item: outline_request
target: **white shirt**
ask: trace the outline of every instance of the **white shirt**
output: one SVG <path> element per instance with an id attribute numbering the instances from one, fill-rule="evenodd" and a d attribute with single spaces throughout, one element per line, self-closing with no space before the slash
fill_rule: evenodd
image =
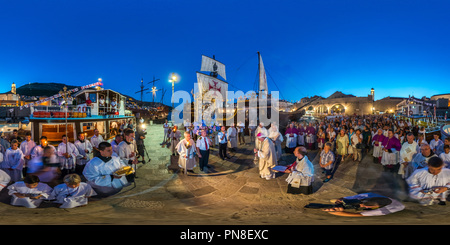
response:
<path id="1" fill-rule="evenodd" d="M 207 137 L 200 137 L 197 139 L 196 146 L 198 148 L 200 149 L 198 150 L 206 151 L 206 146 L 208 146 L 208 150 L 210 149 L 210 145 L 211 143 L 209 138 Z"/>

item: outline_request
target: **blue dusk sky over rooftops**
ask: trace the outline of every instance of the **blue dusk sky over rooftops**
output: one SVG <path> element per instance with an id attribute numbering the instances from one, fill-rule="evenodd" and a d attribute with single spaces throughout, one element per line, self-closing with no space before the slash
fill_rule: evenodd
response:
<path id="1" fill-rule="evenodd" d="M 261 53 L 266 70 L 269 90 L 280 90 L 280 98 L 290 101 L 316 95 L 327 97 L 336 91 L 357 96 L 367 96 L 373 86 L 376 100 L 389 96 L 400 97 L 414 96 L 419 97 L 450 92 L 447 85 L 450 78 L 450 1 L 438 0 L 421 1 L 417 0 L 333 0 L 260 1 L 232 0 L 223 1 L 143 0 L 115 1 L 98 0 L 92 1 L 79 0 L 75 1 L 47 0 L 36 1 L 0 1 L 0 92 L 9 91 L 12 81 L 18 86 L 36 82 L 53 82 L 81 86 L 95 82 L 101 77 L 105 87 L 139 99 L 140 82 L 142 77 L 147 88 L 153 77 L 161 79 L 154 84 L 159 89 L 165 88 L 164 104 L 170 104 L 171 85 L 168 81 L 171 73 L 175 72 L 181 78 L 175 85 L 175 90 L 191 91 L 196 80 L 196 71 L 200 71 L 201 55 L 214 56 L 226 65 L 227 79 L 229 90 L 241 90 L 245 92 L 255 89 L 258 64 L 257 51 Z M 144 101 L 152 101 L 152 94 L 144 94 Z M 162 95 L 159 91 L 155 100 L 159 101 Z"/>

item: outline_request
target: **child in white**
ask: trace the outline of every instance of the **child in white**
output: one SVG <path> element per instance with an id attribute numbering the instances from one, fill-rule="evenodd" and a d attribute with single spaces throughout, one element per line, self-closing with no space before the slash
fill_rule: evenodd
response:
<path id="1" fill-rule="evenodd" d="M 50 200 L 57 199 L 53 202 L 61 204 L 60 208 L 72 208 L 80 206 L 88 205 L 88 198 L 92 196 L 96 195 L 96 193 L 89 184 L 85 183 L 86 182 L 81 182 L 81 177 L 77 174 L 69 174 L 64 177 L 62 184 L 55 186 L 50 196 Z"/>
<path id="2" fill-rule="evenodd" d="M 9 191 L 8 194 L 12 196 L 11 201 L 11 205 L 18 206 L 23 206 L 29 208 L 37 208 L 41 204 L 44 199 L 47 199 L 52 191 L 51 187 L 44 183 L 41 183 L 38 177 L 33 175 L 27 175 L 24 179 L 24 181 L 20 181 L 13 184 L 7 187 Z"/>
<path id="3" fill-rule="evenodd" d="M 450 168 L 450 146 L 446 145 L 444 147 L 444 152 L 442 152 L 439 156 L 443 161 L 446 168 Z"/>

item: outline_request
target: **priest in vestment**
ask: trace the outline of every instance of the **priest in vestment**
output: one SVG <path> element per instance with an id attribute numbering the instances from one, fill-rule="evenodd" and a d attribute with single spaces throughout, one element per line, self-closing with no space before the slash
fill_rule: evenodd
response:
<path id="1" fill-rule="evenodd" d="M 393 131 L 389 129 L 388 136 L 384 140 L 382 144 L 383 152 L 381 162 L 382 165 L 388 169 L 393 169 L 395 165 L 399 164 L 399 153 L 401 149 L 401 144 L 398 138 L 395 137 Z"/>
<path id="2" fill-rule="evenodd" d="M 292 153 L 297 145 L 297 138 L 299 134 L 299 130 L 296 128 L 295 127 L 293 122 L 291 122 L 289 126 L 285 131 L 286 143 L 287 152 Z"/>
<path id="3" fill-rule="evenodd" d="M 398 174 L 402 176 L 402 178 L 405 178 L 405 167 L 409 164 L 410 164 L 413 158 L 416 154 L 420 152 L 420 149 L 417 143 L 414 139 L 414 137 L 413 133 L 408 133 L 406 137 L 407 141 L 402 144 L 402 147 L 400 151 L 400 165 L 399 169 Z"/>
<path id="4" fill-rule="evenodd" d="M 229 149 L 233 151 L 236 151 L 237 145 L 237 131 L 234 123 L 227 129 L 228 147 Z"/>
<path id="5" fill-rule="evenodd" d="M 312 124 L 313 123 L 309 123 L 309 124 L 306 128 L 305 132 L 306 136 L 306 142 L 308 146 L 308 149 L 313 149 L 313 148 L 315 141 L 316 131 Z"/>
<path id="6" fill-rule="evenodd" d="M 372 139 L 373 148 L 373 152 L 374 162 L 381 163 L 381 160 L 383 152 L 382 148 L 382 144 L 385 138 L 384 134 L 383 136 L 383 131 L 382 129 L 378 129 L 377 132 L 378 133 L 374 135 Z"/>
<path id="7" fill-rule="evenodd" d="M 258 156 L 259 160 L 259 173 L 261 178 L 265 178 L 267 180 L 271 180 L 269 179 L 275 178 L 275 172 L 271 169 L 277 165 L 277 157 L 275 147 L 272 141 L 268 136 L 268 135 L 261 132 L 257 136 L 257 140 L 261 142 L 261 148 L 259 149 L 254 149 L 255 154 Z"/>
<path id="8" fill-rule="evenodd" d="M 314 166 L 310 161 L 307 156 L 307 151 L 305 147 L 301 146 L 294 149 L 294 155 L 296 156 L 296 160 L 291 169 L 285 172 L 290 174 L 285 180 L 289 183 L 287 192 L 293 194 L 303 194 L 307 195 L 312 193 L 312 183 L 314 180 Z"/>
<path id="9" fill-rule="evenodd" d="M 185 132 L 184 135 L 185 138 L 179 142 L 176 146 L 176 149 L 179 155 L 179 157 L 178 164 L 180 168 L 185 170 L 185 172 L 193 172 L 193 169 L 196 165 L 196 160 L 194 154 L 195 153 L 199 154 L 196 147 L 195 143 L 193 139 L 191 139 L 191 136 L 189 132 Z"/>

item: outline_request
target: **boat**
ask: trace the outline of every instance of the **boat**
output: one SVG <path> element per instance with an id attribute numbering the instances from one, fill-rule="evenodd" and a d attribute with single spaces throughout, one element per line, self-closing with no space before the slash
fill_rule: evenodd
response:
<path id="1" fill-rule="evenodd" d="M 229 126 L 233 123 L 236 125 L 244 123 L 247 129 L 249 125 L 256 125 L 263 119 L 271 119 L 272 111 L 273 107 L 271 97 L 268 91 L 266 75 L 260 52 L 257 52 L 258 56 L 258 86 L 257 91 L 250 91 L 246 93 L 240 90 L 230 95 L 228 89 L 229 84 L 226 80 L 225 64 L 215 59 L 215 55 L 211 58 L 202 54 L 202 62 L 200 71 L 196 71 L 197 77 L 197 83 L 192 92 L 193 98 L 193 102 L 184 104 L 183 108 L 184 112 L 188 111 L 191 113 L 182 113 L 188 117 L 183 119 L 185 126 L 192 122 L 199 124 L 204 124 L 209 126 L 213 124 Z"/>
<path id="2" fill-rule="evenodd" d="M 136 119 L 132 112 L 126 109 L 125 101 L 126 97 L 119 93 L 110 89 L 104 89 L 98 86 L 94 87 L 85 88 L 70 95 L 71 101 L 76 102 L 72 104 L 66 104 L 64 99 L 61 104 L 45 105 L 38 104 L 31 107 L 31 114 L 29 120 L 31 127 L 32 138 L 35 142 L 39 142 L 39 138 L 43 135 L 45 135 L 49 144 L 56 146 L 60 143 L 63 135 L 67 135 L 69 142 L 75 142 L 79 131 L 85 133 L 87 138 L 92 137 L 96 128 L 105 140 L 112 139 L 119 131 L 121 125 L 131 120 L 134 126 Z M 90 116 L 87 110 L 86 101 L 89 98 L 92 102 Z M 112 102 L 116 101 L 116 107 Z"/>

